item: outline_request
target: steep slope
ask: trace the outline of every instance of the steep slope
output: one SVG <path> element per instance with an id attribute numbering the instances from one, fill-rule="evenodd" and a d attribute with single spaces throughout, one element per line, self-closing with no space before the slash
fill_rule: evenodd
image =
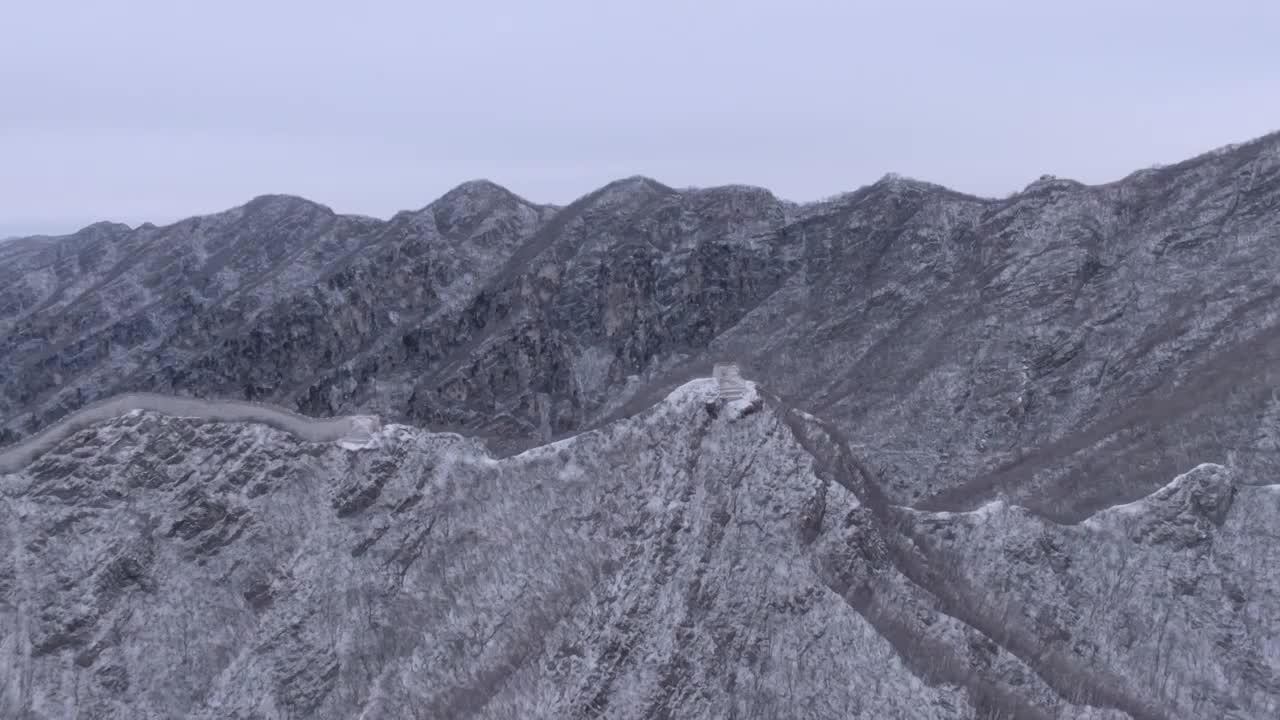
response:
<path id="1" fill-rule="evenodd" d="M 807 222 L 808 242 L 824 249 L 812 275 L 788 289 L 805 312 L 745 323 L 721 339 L 727 346 L 753 338 L 779 338 L 754 357 L 758 372 L 774 380 L 780 391 L 862 436 L 866 453 L 887 477 L 896 477 L 893 496 L 910 502 L 936 495 L 929 508 L 963 508 L 997 488 L 1019 491 L 1020 499 L 1065 519 L 1078 518 L 1115 498 L 1146 494 L 1198 459 L 1224 460 L 1228 449 L 1261 461 L 1254 418 L 1272 411 L 1277 349 L 1276 243 L 1280 238 L 1280 137 L 1275 137 L 1094 189 L 1057 180 L 1038 183 L 1006 201 L 977 203 L 929 189 L 889 183 L 854 206 L 847 219 L 832 215 Z M 827 291 L 821 302 L 805 301 L 817 288 Z M 873 214 L 886 206 L 900 208 L 892 217 Z"/>
<path id="2" fill-rule="evenodd" d="M 335 214 L 322 206 L 288 196 L 265 196 L 225 213 L 186 220 L 166 228 L 96 225 L 70 237 L 6 245 L 0 255 L 0 417 L 10 437 L 26 434 L 89 402 L 125 391 L 181 392 L 204 396 L 290 401 L 311 386 L 314 376 L 333 373 L 346 360 L 368 350 L 402 324 L 421 322 L 460 304 L 553 209 L 531 204 L 490 183 L 479 181 L 462 185 L 420 211 L 401 213 L 388 222 Z"/>
<path id="3" fill-rule="evenodd" d="M 15 718 L 309 717 L 536 718 L 866 717 L 959 718 L 1259 718 L 1272 716 L 1279 646 L 1268 628 L 1280 573 L 1270 557 L 1280 504 L 1276 488 L 1237 488 L 1228 470 L 1201 466 L 1143 502 L 1107 511 L 1078 526 L 1059 526 L 1004 503 L 962 515 L 893 507 L 834 426 L 755 392 L 726 403 L 709 380 L 695 380 L 635 417 L 500 460 L 474 440 L 391 425 L 377 431 L 362 450 L 310 443 L 266 426 L 202 421 L 135 412 L 78 432 L 15 474 L 0 476 L 0 667 L 0 713 Z M 1148 594 L 1157 612 L 1132 617 L 1139 598 L 1116 595 L 1126 582 Z"/>
<path id="4" fill-rule="evenodd" d="M 1080 519 L 1101 506 L 1149 493 L 1191 463 L 1235 456 L 1256 474 L 1278 470 L 1264 428 L 1280 411 L 1273 396 L 1280 346 L 1277 243 L 1280 239 L 1280 136 L 1274 135 L 1170 167 L 1146 171 L 1102 187 L 1045 178 L 1006 200 L 985 200 L 895 176 L 824 204 L 795 208 L 731 188 L 729 202 L 698 206 L 699 193 L 658 193 L 649 186 L 633 190 L 636 211 L 614 208 L 548 226 L 570 250 L 551 241 L 520 277 L 484 294 L 474 307 L 489 336 L 450 366 L 424 375 L 405 414 L 417 420 L 481 430 L 508 417 L 495 433 L 503 439 L 589 425 L 647 386 L 667 387 L 713 358 L 734 357 L 794 403 L 815 409 L 853 435 L 895 500 L 937 509 L 972 508 L 1001 489 L 1059 520 Z M 577 237 L 608 249 L 605 268 L 566 260 Z M 721 210 L 756 222 L 730 227 L 713 222 Z M 693 221 L 663 223 L 689 207 Z M 659 251 L 669 235 L 682 241 Z"/>
<path id="5" fill-rule="evenodd" d="M 1122 690 L 1160 710 L 1149 716 L 1246 718 L 1274 716 L 1280 709 L 1280 603 L 1276 569 L 1280 554 L 1272 538 L 1280 522 L 1280 485 L 1238 486 L 1227 468 L 1205 463 L 1184 474 L 1154 494 L 1136 502 L 1107 509 L 1076 525 L 1058 525 L 998 500 L 967 514 L 911 512 L 911 526 L 918 539 L 952 562 L 951 587 L 987 588 L 980 607 L 1012 639 L 1022 634 L 1048 672 L 1069 672 L 1085 665 L 1112 682 L 1111 692 L 1123 701 Z"/>
<path id="6" fill-rule="evenodd" d="M 757 188 L 733 187 L 677 192 L 642 177 L 616 182 L 564 209 L 503 271 L 472 306 L 477 338 L 420 378 L 404 413 L 415 421 L 482 432 L 504 442 L 522 438 L 543 438 L 578 429 L 644 386 L 643 378 L 683 363 L 772 292 L 799 260 L 796 244 L 772 242 L 796 209 Z"/>
<path id="7" fill-rule="evenodd" d="M 685 388 L 646 415 L 579 438 L 497 462 L 472 441 L 393 426 L 380 436 L 382 447 L 362 453 L 305 444 L 263 427 L 207 424 L 138 413 L 83 432 L 5 483 L 5 653 L 21 671 L 6 682 L 6 717 L 353 717 L 358 715 L 430 717 L 590 717 L 607 710 L 615 717 L 708 717 L 736 704 L 741 717 L 773 717 L 784 707 L 809 707 L 817 717 L 855 710 L 895 716 L 919 707 L 933 717 L 967 717 L 956 689 L 929 689 L 902 667 L 888 643 L 820 583 L 805 561 L 803 516 L 825 497 L 835 509 L 857 506 L 854 497 L 817 479 L 776 418 L 749 400 L 708 413 L 712 390 L 704 381 Z"/>

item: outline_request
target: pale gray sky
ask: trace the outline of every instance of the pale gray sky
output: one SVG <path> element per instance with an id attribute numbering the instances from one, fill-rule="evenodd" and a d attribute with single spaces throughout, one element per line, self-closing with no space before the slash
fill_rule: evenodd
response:
<path id="1" fill-rule="evenodd" d="M 192 214 L 217 211 L 270 191 L 302 195 L 342 211 L 386 217 L 398 209 L 420 207 L 462 180 L 485 176 L 535 200 L 562 203 L 618 177 L 643 173 L 675 186 L 737 182 L 763 185 L 792 200 L 813 199 L 861 186 L 890 170 L 986 196 L 1007 194 L 1045 172 L 1100 183 L 1152 164 L 1176 161 L 1226 143 L 1248 139 L 1280 127 L 1280 4 L 1270 0 L 979 0 L 934 2 L 833 0 L 631 0 L 302 1 L 43 0 L 7 3 L 0 26 L 0 234 L 70 231 L 98 219 L 167 222 Z"/>

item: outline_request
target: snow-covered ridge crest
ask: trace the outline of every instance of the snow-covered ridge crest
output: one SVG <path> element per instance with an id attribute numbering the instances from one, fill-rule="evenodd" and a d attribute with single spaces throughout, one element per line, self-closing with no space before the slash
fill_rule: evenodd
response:
<path id="1" fill-rule="evenodd" d="M 349 449 L 372 447 L 381 426 L 380 419 L 372 416 L 341 416 L 330 418 L 312 418 L 276 406 L 248 401 L 208 400 L 149 393 L 128 393 L 105 399 L 76 412 L 39 433 L 0 450 L 0 474 L 17 472 L 73 434 L 91 425 L 134 412 L 147 411 L 178 417 L 189 417 L 222 422 L 247 422 L 260 423 L 289 433 L 307 442 L 338 442 Z"/>
<path id="2" fill-rule="evenodd" d="M 735 371 L 728 387 L 724 384 L 719 364 L 713 377 L 700 377 L 692 379 L 676 387 L 661 399 L 641 411 L 612 421 L 602 426 L 530 448 L 509 457 L 510 460 L 530 459 L 550 454 L 571 447 L 584 436 L 597 435 L 607 428 L 632 419 L 648 426 L 671 423 L 674 416 L 687 414 L 698 408 L 716 408 L 717 415 L 723 409 L 725 416 L 732 420 L 749 414 L 760 407 L 763 400 L 756 383 L 742 379 Z"/>
<path id="3" fill-rule="evenodd" d="M 1207 489 L 1218 490 L 1231 485 L 1230 474 L 1226 467 L 1213 463 L 1202 463 L 1179 475 L 1159 489 L 1139 499 L 1126 503 L 1111 506 L 1098 512 L 1090 519 L 1097 519 L 1101 517 L 1119 517 L 1138 514 L 1152 510 L 1155 504 L 1171 502 L 1188 493 L 1199 496 L 1199 492 Z"/>
<path id="4" fill-rule="evenodd" d="M 349 450 L 377 448 L 382 427 L 381 419 L 375 416 L 360 415 L 313 418 L 271 404 L 229 400 L 208 400 L 151 393 L 130 393 L 111 397 L 85 407 L 39 433 L 0 450 L 0 474 L 18 472 L 75 433 L 91 425 L 136 412 L 153 412 L 168 416 L 196 418 L 207 421 L 260 423 L 288 433 L 306 442 L 334 442 Z M 741 414 L 759 398 L 755 385 L 738 377 L 735 366 L 729 388 L 721 379 L 702 378 L 693 380 L 674 390 L 657 404 L 676 411 L 687 402 L 722 402 L 736 416 Z"/>
<path id="5" fill-rule="evenodd" d="M 1232 506 L 1238 489 L 1231 468 L 1215 463 L 1201 463 L 1176 476 L 1162 487 L 1144 496 L 1131 501 L 1106 507 L 1077 523 L 1053 523 L 1057 525 L 1076 525 L 1096 529 L 1116 525 L 1127 525 L 1143 519 L 1162 515 L 1179 514 L 1200 517 L 1219 525 Z M 1010 513 L 1024 515 L 1034 514 L 1032 510 L 1001 496 L 969 511 L 925 511 L 907 508 L 912 514 L 943 519 L 963 519 L 973 522 L 991 521 L 997 516 Z M 1280 489 L 1280 484 L 1248 486 L 1249 487 Z"/>
<path id="6" fill-rule="evenodd" d="M 461 461 L 495 467 L 503 463 L 518 463 L 572 447 L 586 436 L 598 435 L 614 426 L 625 428 L 628 421 L 647 426 L 687 423 L 689 414 L 707 409 L 731 421 L 750 414 L 762 406 L 763 400 L 756 383 L 744 379 L 735 371 L 728 385 L 716 376 L 694 378 L 670 390 L 665 396 L 638 412 L 614 420 L 606 425 L 535 446 L 506 458 L 493 458 L 482 439 L 453 432 L 429 430 L 412 425 L 385 423 L 377 416 L 357 415 L 328 418 L 314 418 L 268 404 L 233 401 L 208 401 L 173 396 L 142 394 L 144 407 L 134 407 L 114 413 L 98 412 L 101 417 L 87 417 L 29 454 L 28 464 L 76 432 L 90 425 L 144 412 L 215 422 L 260 424 L 288 433 L 305 442 L 334 443 L 346 450 L 380 449 L 400 443 L 439 439 L 470 445 L 469 455 Z M 23 470 L 23 463 L 11 470 L 6 468 L 8 457 L 23 446 L 42 438 L 45 432 L 0 451 L 0 472 L 17 472 Z M 126 401 L 125 395 L 95 404 L 86 410 L 98 410 L 101 405 L 117 406 L 114 400 Z M 226 411 L 242 405 L 251 406 L 242 417 Z M 181 409 L 172 409 L 171 400 L 183 405 Z M 125 405 L 135 404 L 130 395 Z"/>

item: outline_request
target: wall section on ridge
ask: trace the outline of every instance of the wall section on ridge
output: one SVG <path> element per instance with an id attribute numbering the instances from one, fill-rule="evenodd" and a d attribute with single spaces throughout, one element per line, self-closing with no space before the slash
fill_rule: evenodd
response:
<path id="1" fill-rule="evenodd" d="M 17 472 L 73 434 L 89 426 L 135 411 L 148 411 L 176 417 L 190 417 L 219 422 L 250 422 L 263 424 L 291 434 L 307 442 L 334 442 L 356 435 L 368 435 L 370 420 L 362 416 L 342 416 L 330 418 L 311 418 L 279 407 L 246 401 L 212 400 L 147 393 L 129 393 L 111 397 L 81 409 L 32 436 L 0 450 L 0 474 Z"/>

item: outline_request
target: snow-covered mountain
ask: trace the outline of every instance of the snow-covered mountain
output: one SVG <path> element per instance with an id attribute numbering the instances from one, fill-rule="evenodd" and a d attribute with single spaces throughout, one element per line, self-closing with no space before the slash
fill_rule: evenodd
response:
<path id="1" fill-rule="evenodd" d="M 98 224 L 66 238 L 17 240 L 0 247 L 0 442 L 11 442 L 100 397 L 135 391 L 267 401 L 314 416 L 370 412 L 411 424 L 487 436 L 505 453 L 576 432 L 648 403 L 724 356 L 737 359 L 777 393 L 864 438 L 863 453 L 895 501 L 961 510 L 1003 492 L 1064 520 L 1146 494 L 1197 461 L 1267 463 L 1267 433 L 1280 413 L 1272 394 L 1279 365 L 1280 134 L 1097 187 L 1049 177 L 1006 199 L 980 199 L 897 176 L 822 203 L 795 205 L 748 186 L 678 191 L 641 177 L 618 181 L 563 208 L 535 205 L 485 181 L 468 182 L 422 209 L 383 221 L 334 213 L 299 197 L 265 196 L 233 210 L 162 227 Z"/>
<path id="2" fill-rule="evenodd" d="M 748 386 L 739 399 L 723 400 L 712 379 L 689 381 L 643 413 L 502 459 L 475 440 L 398 425 L 382 426 L 360 448 L 308 441 L 254 422 L 230 423 L 136 411 L 84 428 L 2 481 L 0 500 L 0 715 L 17 718 L 772 718 L 1274 718 L 1280 683 L 1280 552 L 1272 541 L 1280 513 L 1280 486 L 1243 486 L 1227 467 L 1196 466 L 1147 499 L 1100 513 L 1077 525 L 1059 525 L 1000 501 L 967 513 L 918 511 L 889 504 L 859 467 L 856 454 L 828 425 Z"/>
<path id="3" fill-rule="evenodd" d="M 1007 199 L 979 199 L 898 175 L 820 203 L 792 204 L 751 186 L 677 190 L 640 176 L 617 181 L 563 208 L 529 202 L 486 180 L 466 183 L 423 208 L 384 220 L 342 215 L 299 197 L 263 196 L 232 210 L 160 227 L 98 223 L 68 237 L 15 239 L 0 249 L 0 718 L 834 718 L 1273 718 L 1280 714 L 1280 613 L 1275 540 L 1280 524 L 1280 135 L 1272 135 L 1096 187 L 1045 176 Z M 744 382 L 717 363 L 739 362 Z"/>

